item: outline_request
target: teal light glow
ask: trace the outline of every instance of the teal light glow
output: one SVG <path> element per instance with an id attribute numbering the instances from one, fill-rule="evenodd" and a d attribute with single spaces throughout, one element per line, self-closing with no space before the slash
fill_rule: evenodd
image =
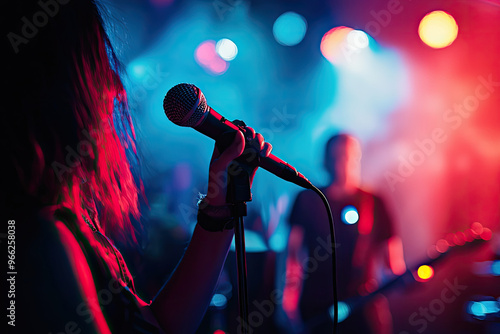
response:
<path id="1" fill-rule="evenodd" d="M 350 315 L 351 311 L 351 310 L 350 306 L 346 303 L 341 301 L 342 302 L 338 302 L 338 321 L 339 323 L 343 321 Z M 334 319 L 334 308 L 332 305 L 329 310 L 330 315 L 331 319 Z"/>
<path id="2" fill-rule="evenodd" d="M 341 218 L 344 223 L 347 224 L 351 225 L 357 223 L 359 219 L 359 215 L 357 209 L 353 206 L 350 205 L 345 207 L 344 208 L 341 213 Z"/>
<path id="3" fill-rule="evenodd" d="M 277 18 L 273 26 L 273 34 L 277 42 L 281 44 L 281 45 L 290 46 L 296 45 L 302 41 L 305 35 L 307 28 L 307 23 L 304 17 L 294 12 L 285 12 Z"/>

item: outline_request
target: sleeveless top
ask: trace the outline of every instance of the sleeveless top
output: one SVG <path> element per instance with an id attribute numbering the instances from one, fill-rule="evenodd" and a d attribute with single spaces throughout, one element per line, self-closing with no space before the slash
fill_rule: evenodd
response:
<path id="1" fill-rule="evenodd" d="M 161 333 L 160 329 L 145 319 L 142 315 L 137 302 L 138 297 L 134 285 L 132 276 L 126 264 L 122 255 L 109 238 L 100 232 L 98 225 L 84 217 L 82 217 L 90 229 L 79 228 L 76 215 L 67 208 L 60 208 L 55 211 L 54 217 L 64 223 L 72 233 L 83 251 L 92 274 L 100 307 L 112 333 Z"/>

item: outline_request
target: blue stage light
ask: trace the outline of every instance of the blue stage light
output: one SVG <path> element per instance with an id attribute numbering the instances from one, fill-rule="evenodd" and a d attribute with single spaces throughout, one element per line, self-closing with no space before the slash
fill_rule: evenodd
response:
<path id="1" fill-rule="evenodd" d="M 482 303 L 480 302 L 470 302 L 468 306 L 468 313 L 474 316 L 481 317 L 485 315 L 486 309 Z"/>
<path id="2" fill-rule="evenodd" d="M 338 321 L 339 323 L 343 321 L 351 314 L 351 310 L 350 306 L 346 303 L 341 301 L 342 302 L 338 302 Z M 334 308 L 332 305 L 329 310 L 330 315 L 331 319 L 334 319 Z"/>
<path id="3" fill-rule="evenodd" d="M 483 319 L 488 316 L 498 314 L 500 313 L 500 302 L 496 300 L 485 300 L 481 301 L 470 301 L 467 305 L 467 312 L 474 317 L 481 319 Z"/>
<path id="4" fill-rule="evenodd" d="M 496 260 L 492 262 L 491 269 L 491 273 L 496 276 L 500 276 L 500 260 Z"/>
<path id="5" fill-rule="evenodd" d="M 305 35 L 307 28 L 307 22 L 304 17 L 294 12 L 286 12 L 279 16 L 276 20 L 273 26 L 273 34 L 277 42 L 281 44 L 281 45 L 290 46 L 296 45 L 302 41 Z"/>
<path id="6" fill-rule="evenodd" d="M 213 306 L 220 308 L 222 308 L 226 306 L 227 302 L 227 298 L 226 296 L 222 294 L 217 293 L 213 295 L 210 305 Z"/>
<path id="7" fill-rule="evenodd" d="M 353 206 L 350 205 L 345 207 L 344 208 L 341 213 L 341 218 L 344 223 L 347 224 L 351 225 L 357 223 L 359 219 L 359 215 L 357 209 Z"/>

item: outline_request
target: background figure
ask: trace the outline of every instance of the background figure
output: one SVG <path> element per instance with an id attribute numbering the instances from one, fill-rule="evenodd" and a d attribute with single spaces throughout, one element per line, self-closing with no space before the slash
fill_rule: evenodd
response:
<path id="1" fill-rule="evenodd" d="M 366 295 L 376 290 L 383 279 L 392 273 L 401 275 L 405 270 L 400 239 L 394 236 L 393 225 L 382 199 L 359 188 L 361 151 L 359 142 L 350 135 L 340 134 L 332 137 L 327 143 L 325 153 L 325 167 L 331 178 L 330 184 L 322 190 L 328 199 L 333 213 L 336 234 L 337 278 L 339 301 Z M 287 283 L 284 294 L 284 307 L 292 322 L 304 332 L 324 333 L 332 328 L 332 322 L 325 316 L 333 303 L 330 245 L 330 237 L 327 217 L 323 204 L 317 195 L 309 191 L 303 191 L 298 195 L 293 207 L 290 218 L 291 230 L 290 234 L 287 264 Z M 392 320 L 387 300 L 380 294 L 339 324 L 339 329 L 349 333 L 392 333 Z"/>

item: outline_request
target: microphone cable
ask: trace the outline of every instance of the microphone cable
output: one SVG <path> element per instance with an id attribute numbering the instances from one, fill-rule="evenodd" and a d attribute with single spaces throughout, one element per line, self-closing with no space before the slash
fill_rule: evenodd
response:
<path id="1" fill-rule="evenodd" d="M 333 217 L 330 205 L 325 195 L 315 186 L 311 184 L 310 189 L 314 191 L 321 199 L 324 205 L 327 212 L 329 224 L 331 239 L 332 268 L 332 272 L 333 302 L 334 315 L 333 316 L 333 333 L 336 334 L 338 333 L 338 303 L 337 280 L 337 271 L 336 250 L 335 233 Z"/>

